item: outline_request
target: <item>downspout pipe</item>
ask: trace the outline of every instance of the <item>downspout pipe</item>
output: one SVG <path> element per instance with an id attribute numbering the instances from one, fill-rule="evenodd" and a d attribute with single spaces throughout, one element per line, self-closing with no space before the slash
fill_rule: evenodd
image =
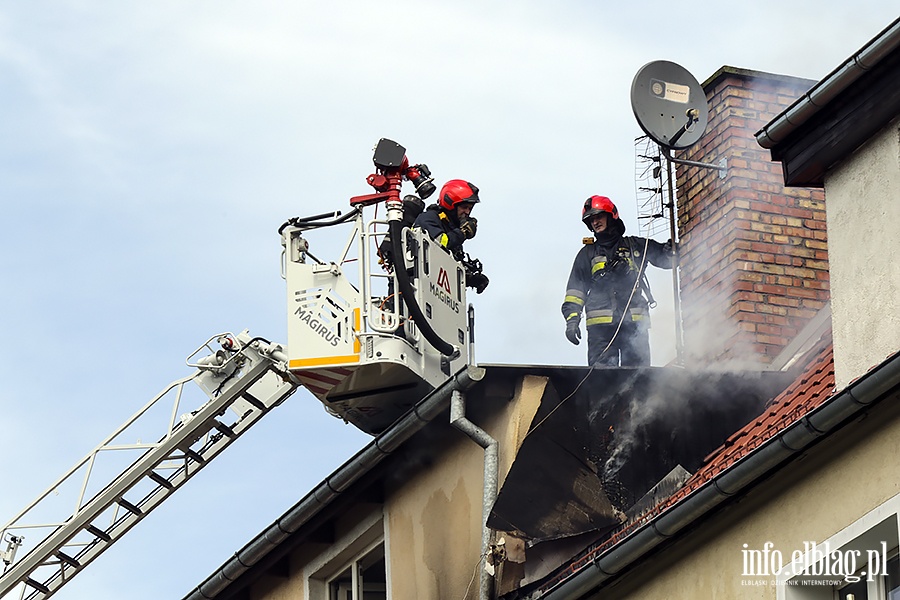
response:
<path id="1" fill-rule="evenodd" d="M 311 491 L 291 509 L 252 540 L 185 597 L 184 600 L 211 600 L 216 598 L 241 576 L 265 558 L 273 549 L 311 520 L 357 481 L 421 429 L 447 409 L 453 393 L 468 390 L 484 377 L 485 369 L 479 367 L 469 366 L 458 372 L 425 398 Z"/>
<path id="2" fill-rule="evenodd" d="M 464 394 L 458 390 L 453 390 L 451 394 L 450 419 L 450 424 L 457 429 L 464 433 L 484 449 L 484 467 L 481 558 L 485 559 L 490 552 L 491 532 L 486 523 L 498 493 L 499 461 L 499 443 L 487 433 L 466 418 L 466 407 Z M 480 575 L 480 600 L 490 600 L 492 593 L 492 585 L 493 577 L 482 567 Z"/>
<path id="3" fill-rule="evenodd" d="M 594 561 L 546 592 L 536 592 L 531 598 L 545 600 L 575 600 L 594 590 L 612 578 L 629 570 L 636 562 L 662 543 L 691 525 L 734 496 L 755 484 L 772 471 L 784 466 L 790 459 L 837 431 L 850 420 L 858 417 L 890 393 L 900 391 L 900 351 L 883 363 L 848 386 L 726 470 L 622 541 L 596 557 Z"/>

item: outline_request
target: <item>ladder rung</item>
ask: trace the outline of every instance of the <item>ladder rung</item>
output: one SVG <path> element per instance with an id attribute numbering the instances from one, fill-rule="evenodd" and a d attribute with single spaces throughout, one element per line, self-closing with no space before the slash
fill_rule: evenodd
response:
<path id="1" fill-rule="evenodd" d="M 170 490 L 174 487 L 172 483 L 167 479 L 154 471 L 150 471 L 148 474 L 148 477 L 161 486 L 166 488 Z"/>
<path id="2" fill-rule="evenodd" d="M 216 419 L 214 427 L 218 430 L 225 435 L 230 438 L 235 438 L 236 435 L 233 429 L 229 426 L 217 420 Z"/>
<path id="3" fill-rule="evenodd" d="M 190 458 L 196 462 L 202 463 L 206 464 L 206 459 L 198 453 L 189 448 L 185 450 L 185 455 Z"/>
<path id="4" fill-rule="evenodd" d="M 258 399 L 248 392 L 245 392 L 242 396 L 244 399 L 256 408 L 261 411 L 265 411 L 266 407 L 263 402 Z"/>
<path id="5" fill-rule="evenodd" d="M 56 556 L 63 562 L 74 568 L 79 569 L 82 567 L 81 563 L 74 558 L 60 551 L 57 551 Z"/>
<path id="6" fill-rule="evenodd" d="M 108 534 L 92 525 L 87 525 L 86 530 L 91 534 L 105 542 L 109 543 L 112 538 Z"/>
<path id="7" fill-rule="evenodd" d="M 29 577 L 25 581 L 26 584 L 32 587 L 42 593 L 46 594 L 50 593 L 50 589 L 46 586 L 36 581 Z"/>
<path id="8" fill-rule="evenodd" d="M 116 502 L 121 506 L 130 512 L 137 516 L 141 516 L 143 514 L 140 508 L 133 504 L 127 501 L 123 498 L 119 498 Z"/>

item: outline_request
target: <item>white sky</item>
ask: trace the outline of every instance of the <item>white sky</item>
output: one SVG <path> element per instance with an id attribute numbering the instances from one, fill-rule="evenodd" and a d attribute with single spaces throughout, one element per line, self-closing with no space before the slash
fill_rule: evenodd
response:
<path id="1" fill-rule="evenodd" d="M 170 381 L 188 374 L 183 358 L 216 332 L 244 330 L 277 341 L 286 340 L 278 226 L 288 218 L 347 208 L 349 197 L 367 193 L 373 145 L 383 136 L 404 144 L 412 161 L 428 163 L 437 181 L 466 178 L 480 187 L 479 234 L 466 248 L 483 261 L 492 286 L 472 300 L 477 310 L 478 362 L 584 364 L 586 348 L 567 343 L 559 308 L 571 262 L 586 231 L 579 219 L 582 200 L 595 193 L 614 198 L 632 235 L 636 233 L 634 138 L 641 134 L 629 106 L 630 81 L 641 66 L 659 58 L 678 62 L 702 81 L 724 65 L 820 80 L 898 16 L 895 1 L 763 1 L 748 4 L 664 2 L 603 3 L 594 1 L 436 2 L 165 0 L 143 3 L 37 0 L 0 6 L 0 282 L 0 323 L 6 336 L 0 364 L 0 524 L 6 521 Z M 368 441 L 368 437 L 328 416 L 313 397 L 302 390 L 202 472 L 58 594 L 61 600 L 180 598 Z M 661 306 L 655 314 L 654 364 L 671 359 L 670 275 L 662 272 L 653 282 Z"/>

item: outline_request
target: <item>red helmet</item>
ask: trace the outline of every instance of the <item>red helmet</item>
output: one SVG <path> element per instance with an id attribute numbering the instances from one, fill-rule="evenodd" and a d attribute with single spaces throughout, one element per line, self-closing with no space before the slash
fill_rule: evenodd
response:
<path id="1" fill-rule="evenodd" d="M 478 195 L 478 188 L 472 184 L 463 180 L 455 179 L 445 183 L 440 192 L 439 199 L 439 205 L 446 210 L 451 210 L 462 203 L 476 203 L 480 202 Z"/>
<path id="2" fill-rule="evenodd" d="M 595 195 L 587 199 L 584 204 L 582 212 L 582 220 L 589 229 L 591 229 L 590 221 L 594 216 L 604 212 L 609 213 L 612 219 L 616 220 L 619 218 L 617 209 L 614 203 L 608 197 Z"/>

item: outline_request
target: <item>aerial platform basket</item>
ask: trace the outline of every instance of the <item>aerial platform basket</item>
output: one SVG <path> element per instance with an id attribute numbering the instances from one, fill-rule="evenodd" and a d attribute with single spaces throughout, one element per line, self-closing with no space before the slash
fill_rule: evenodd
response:
<path id="1" fill-rule="evenodd" d="M 420 230 L 397 226 L 402 256 L 391 262 L 384 261 L 384 242 L 391 224 L 389 220 L 365 219 L 364 214 L 388 195 L 375 194 L 351 199 L 352 209 L 343 216 L 338 212 L 290 221 L 281 228 L 284 250 L 283 273 L 287 286 L 289 372 L 322 402 L 328 411 L 372 435 L 380 432 L 451 375 L 468 363 L 472 309 L 466 309 L 465 267 Z M 306 231 L 338 226 L 351 228 L 349 238 L 339 259 L 328 263 L 311 255 Z M 430 341 L 435 334 L 446 342 L 443 353 Z M 404 282 L 411 298 L 403 298 Z M 410 302 L 414 302 L 419 310 L 411 310 Z M 419 314 L 417 323 L 411 314 Z"/>

